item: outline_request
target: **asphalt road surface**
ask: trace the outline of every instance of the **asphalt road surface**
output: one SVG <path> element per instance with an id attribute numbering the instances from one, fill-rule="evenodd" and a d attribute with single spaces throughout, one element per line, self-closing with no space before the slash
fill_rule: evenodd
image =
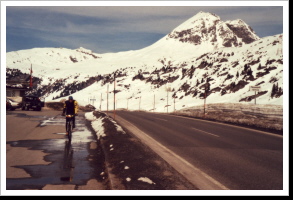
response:
<path id="1" fill-rule="evenodd" d="M 202 189 L 221 189 L 244 190 L 283 190 L 283 138 L 282 136 L 251 129 L 220 123 L 162 114 L 139 112 L 116 111 L 116 120 L 123 126 L 132 131 L 134 135 L 141 134 L 141 140 L 151 146 L 156 143 L 157 146 L 151 147 L 158 153 L 163 151 L 162 155 L 171 165 L 173 161 L 174 167 L 200 188 L 205 184 Z M 164 152 L 170 155 L 165 157 Z M 185 170 L 190 167 L 190 170 Z"/>

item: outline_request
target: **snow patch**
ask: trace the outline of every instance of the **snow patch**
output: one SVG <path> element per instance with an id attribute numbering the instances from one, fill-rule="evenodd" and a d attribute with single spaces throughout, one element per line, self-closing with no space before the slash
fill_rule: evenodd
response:
<path id="1" fill-rule="evenodd" d="M 93 114 L 94 110 L 93 112 L 89 112 L 85 113 L 85 118 L 90 121 L 91 121 L 91 125 L 92 127 L 95 131 L 98 138 L 99 140 L 102 137 L 106 136 L 105 134 L 105 130 L 103 124 L 104 124 L 103 119 L 106 118 L 110 120 L 113 124 L 115 127 L 117 132 L 124 134 L 126 134 L 126 133 L 121 126 L 116 123 L 113 119 L 107 116 L 103 117 L 100 117 L 98 118 Z M 111 143 L 110 148 L 111 151 L 115 149 Z"/>
<path id="2" fill-rule="evenodd" d="M 85 114 L 85 118 L 90 121 L 91 121 L 91 125 L 92 127 L 95 131 L 98 139 L 100 139 L 102 137 L 106 136 L 105 133 L 103 125 L 103 119 L 102 117 L 98 118 L 95 118 L 97 117 L 93 115 L 93 112 L 88 112 L 86 113 Z"/>
<path id="3" fill-rule="evenodd" d="M 151 184 L 157 184 L 155 183 L 150 179 L 146 177 L 141 177 L 137 179 L 140 181 L 145 182 Z"/>
<path id="4" fill-rule="evenodd" d="M 85 118 L 90 121 L 93 121 L 97 119 L 96 116 L 93 115 L 93 112 L 88 112 L 86 113 L 85 114 Z"/>
<path id="5" fill-rule="evenodd" d="M 92 127 L 96 132 L 97 138 L 100 139 L 102 137 L 106 136 L 104 130 L 103 123 L 101 118 L 100 118 L 96 120 L 91 122 Z"/>
<path id="6" fill-rule="evenodd" d="M 132 181 L 131 180 L 131 178 L 127 177 L 126 180 L 128 182 Z"/>

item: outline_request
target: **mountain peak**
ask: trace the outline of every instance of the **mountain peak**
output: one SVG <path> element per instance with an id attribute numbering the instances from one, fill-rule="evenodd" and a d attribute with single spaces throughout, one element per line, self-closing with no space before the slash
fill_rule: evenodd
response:
<path id="1" fill-rule="evenodd" d="M 205 26 L 205 23 L 214 23 L 214 21 L 219 21 L 220 19 L 220 17 L 212 13 L 200 11 L 200 12 L 193 16 L 173 30 L 179 31 L 180 30 L 185 30 L 194 27 L 198 27 Z"/>
<path id="2" fill-rule="evenodd" d="M 199 12 L 193 17 L 191 18 L 215 18 L 220 19 L 220 17 L 213 13 L 201 11 Z"/>
<path id="3" fill-rule="evenodd" d="M 250 26 L 247 25 L 244 21 L 240 19 L 227 21 L 225 22 L 221 21 L 220 17 L 212 13 L 201 11 L 183 23 L 173 30 L 168 36 L 169 37 L 184 43 L 190 43 L 196 45 L 200 45 L 204 43 L 210 45 L 214 46 L 215 48 L 220 47 L 225 47 L 240 46 L 243 44 L 248 44 L 254 41 L 260 39 L 255 33 Z"/>

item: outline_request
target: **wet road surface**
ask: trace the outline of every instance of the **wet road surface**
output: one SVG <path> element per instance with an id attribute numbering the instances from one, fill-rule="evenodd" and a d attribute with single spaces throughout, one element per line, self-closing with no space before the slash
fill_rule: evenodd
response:
<path id="1" fill-rule="evenodd" d="M 51 112 L 16 111 L 12 112 L 7 112 L 7 144 L 9 148 L 7 148 L 7 164 L 12 163 L 12 164 L 24 162 L 26 161 L 16 161 L 20 159 L 26 160 L 26 158 L 18 158 L 17 155 L 21 156 L 23 149 L 32 152 L 42 152 L 43 158 L 42 164 L 31 164 L 25 163 L 22 165 L 17 165 L 9 166 L 11 170 L 7 170 L 6 189 L 11 190 L 38 189 L 107 189 L 106 179 L 104 171 L 104 164 L 103 155 L 99 147 L 98 142 L 83 114 L 76 117 L 76 125 L 71 142 L 65 137 L 65 119 L 61 116 L 59 111 Z M 35 125 L 34 130 L 37 128 L 36 135 L 46 133 L 54 135 L 40 140 L 34 138 L 31 134 L 33 130 L 28 131 L 29 133 L 24 133 L 25 136 L 10 136 L 13 134 L 22 134 L 20 130 L 13 132 L 16 128 L 15 123 L 19 125 L 32 123 Z M 15 177 L 14 169 L 22 169 L 29 175 L 23 176 Z M 12 154 L 12 151 L 18 148 L 20 149 L 19 154 Z M 18 140 L 13 140 L 14 137 Z"/>

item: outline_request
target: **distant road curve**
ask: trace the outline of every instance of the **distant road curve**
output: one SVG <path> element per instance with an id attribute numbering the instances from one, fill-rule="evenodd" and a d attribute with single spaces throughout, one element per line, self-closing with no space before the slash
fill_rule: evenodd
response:
<path id="1" fill-rule="evenodd" d="M 116 119 L 120 124 L 142 140 L 146 144 L 162 157 L 196 186 L 201 189 L 211 189 L 216 190 L 221 189 L 244 190 L 283 190 L 283 136 L 226 124 L 202 120 L 169 115 L 143 112 L 116 111 Z"/>

